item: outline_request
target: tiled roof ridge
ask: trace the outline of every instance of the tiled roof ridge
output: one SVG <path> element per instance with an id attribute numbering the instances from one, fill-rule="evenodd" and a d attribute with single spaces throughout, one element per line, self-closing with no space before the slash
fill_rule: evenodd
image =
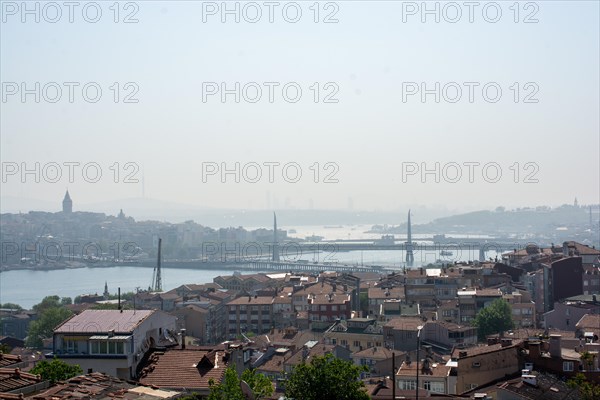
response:
<path id="1" fill-rule="evenodd" d="M 36 381 L 40 381 L 42 380 L 40 375 L 38 375 L 27 372 L 22 371 L 18 368 L 0 368 L 0 375 L 9 375 L 13 376 L 17 378 L 34 380 Z"/>

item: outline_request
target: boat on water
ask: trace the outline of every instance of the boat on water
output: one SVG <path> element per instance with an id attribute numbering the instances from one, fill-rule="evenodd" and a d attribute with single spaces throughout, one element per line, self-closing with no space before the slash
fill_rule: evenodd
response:
<path id="1" fill-rule="evenodd" d="M 311 242 L 318 242 L 323 240 L 325 238 L 322 236 L 316 235 L 306 236 L 305 240 Z"/>
<path id="2" fill-rule="evenodd" d="M 382 235 L 380 239 L 375 240 L 375 244 L 390 245 L 396 244 L 395 243 L 395 239 L 394 235 Z"/>
<path id="3" fill-rule="evenodd" d="M 453 252 L 448 250 L 442 250 L 441 252 L 440 250 L 440 255 L 443 256 L 453 256 Z"/>

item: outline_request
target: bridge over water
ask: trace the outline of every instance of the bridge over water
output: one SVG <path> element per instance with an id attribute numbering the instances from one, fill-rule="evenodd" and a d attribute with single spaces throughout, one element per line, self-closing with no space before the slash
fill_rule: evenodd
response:
<path id="1" fill-rule="evenodd" d="M 449 241 L 442 243 L 412 242 L 412 244 L 397 242 L 384 243 L 379 241 L 338 241 L 316 242 L 289 242 L 279 244 L 279 250 L 280 254 L 292 254 L 299 251 L 303 253 L 311 252 L 334 253 L 356 251 L 406 251 L 410 249 L 415 253 L 422 252 L 422 253 L 449 252 L 455 253 L 464 251 L 471 252 L 478 252 L 480 261 L 485 260 L 488 252 L 493 251 L 496 253 L 501 253 L 525 248 L 531 242 L 519 241 L 503 241 L 469 240 L 467 239 L 454 242 Z"/>

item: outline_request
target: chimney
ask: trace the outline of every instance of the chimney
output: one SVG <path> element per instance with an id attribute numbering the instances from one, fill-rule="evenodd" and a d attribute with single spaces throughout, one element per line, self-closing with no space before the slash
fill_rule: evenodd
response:
<path id="1" fill-rule="evenodd" d="M 420 275 L 423 275 L 424 274 L 424 270 L 423 267 L 418 268 L 420 269 Z"/>
<path id="2" fill-rule="evenodd" d="M 186 336 L 186 329 L 182 329 L 180 330 L 181 338 L 181 348 L 183 351 L 186 347 L 186 342 L 185 344 Z"/>
<path id="3" fill-rule="evenodd" d="M 118 289 L 118 310 L 123 311 L 121 307 L 120 297 L 121 291 L 120 286 Z"/>
<path id="4" fill-rule="evenodd" d="M 568 242 L 564 241 L 566 242 L 563 242 L 563 256 L 568 258 L 569 254 Z"/>
<path id="5" fill-rule="evenodd" d="M 422 345 L 422 349 L 426 350 L 425 351 L 426 356 L 431 356 L 432 354 L 432 346 L 428 345 Z"/>
<path id="6" fill-rule="evenodd" d="M 533 375 L 530 370 L 524 369 L 526 370 L 522 370 L 522 382 L 533 386 L 537 386 L 537 382 L 536 375 Z"/>
<path id="7" fill-rule="evenodd" d="M 551 356 L 552 357 L 556 357 L 560 358 L 561 356 L 561 335 L 557 334 L 551 334 L 549 338 L 549 352 Z"/>
<path id="8" fill-rule="evenodd" d="M 531 341 L 533 342 L 529 342 L 529 358 L 532 359 L 538 359 L 541 355 L 541 343 L 538 341 Z"/>

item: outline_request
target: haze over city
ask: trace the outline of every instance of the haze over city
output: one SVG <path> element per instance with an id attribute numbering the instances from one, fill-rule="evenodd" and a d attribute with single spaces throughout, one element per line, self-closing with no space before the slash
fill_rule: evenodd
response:
<path id="1" fill-rule="evenodd" d="M 40 8 L 39 24 L 19 8 L 3 13 L 1 75 L 3 86 L 1 137 L 3 212 L 22 210 L 18 203 L 42 206 L 44 210 L 68 188 L 80 204 L 95 210 L 98 203 L 144 198 L 199 207 L 238 209 L 311 209 L 403 210 L 417 205 L 460 212 L 484 208 L 571 204 L 576 196 L 581 204 L 598 204 L 599 172 L 598 15 L 598 2 L 577 2 L 565 9 L 564 2 L 545 2 L 537 10 L 521 5 L 518 15 L 504 3 L 498 19 L 493 8 L 475 7 L 469 22 L 469 8 L 460 6 L 461 18 L 453 24 L 455 11 L 441 6 L 437 16 L 399 2 L 343 2 L 314 11 L 302 2 L 300 20 L 290 24 L 293 9 L 276 8 L 270 23 L 268 9 L 261 5 L 262 18 L 253 23 L 253 10 L 240 6 L 238 16 L 199 2 L 143 2 L 137 9 L 122 9 L 116 24 L 114 11 L 106 7 L 97 23 L 88 23 L 77 8 L 70 24 L 66 8 L 58 22 L 48 23 L 55 10 Z M 135 23 L 122 22 L 131 14 Z"/>

